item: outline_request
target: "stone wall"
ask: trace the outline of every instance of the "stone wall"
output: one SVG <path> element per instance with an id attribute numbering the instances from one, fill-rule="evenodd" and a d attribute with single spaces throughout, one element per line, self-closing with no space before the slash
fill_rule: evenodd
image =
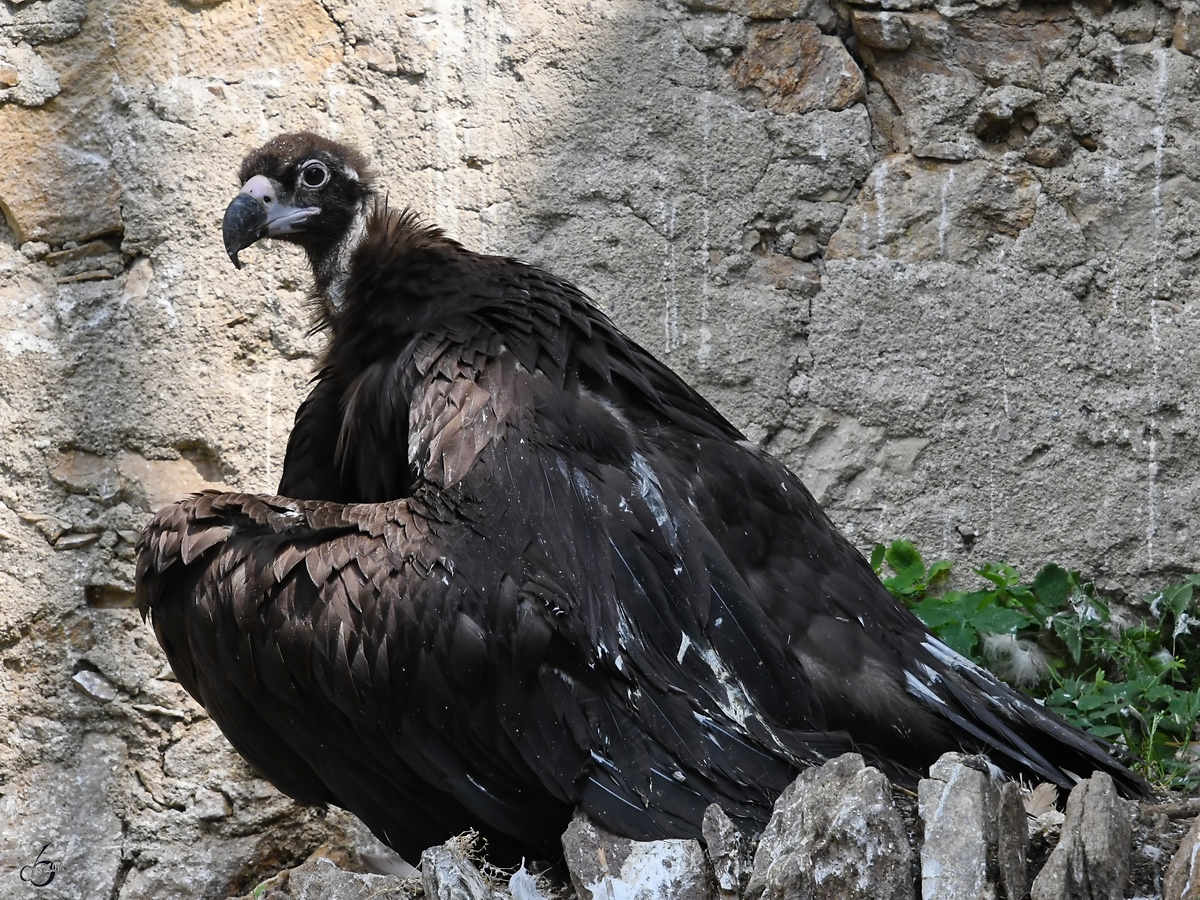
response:
<path id="1" fill-rule="evenodd" d="M 357 0 L 186 0 L 0 0 L 0 668 L 0 878 L 22 871 L 46 841 L 61 871 L 37 897 L 224 897 L 331 839 L 368 853 L 346 817 L 295 808 L 247 770 L 165 669 L 151 633 L 127 607 L 136 532 L 158 504 L 209 483 L 263 491 L 275 486 L 292 413 L 305 391 L 320 340 L 307 336 L 304 263 L 288 247 L 254 247 L 235 273 L 220 247 L 219 224 L 243 152 L 284 129 L 311 128 L 357 143 L 373 158 L 394 203 L 410 203 L 472 247 L 520 256 L 577 280 L 625 328 L 675 367 L 750 435 L 790 463 L 860 547 L 898 535 L 971 564 L 1002 556 L 1029 569 L 1052 558 L 1133 596 L 1200 562 L 1193 521 L 1200 503 L 1195 387 L 1200 381 L 1196 300 L 1200 12 L 1180 2 L 1127 4 L 786 0 Z"/>

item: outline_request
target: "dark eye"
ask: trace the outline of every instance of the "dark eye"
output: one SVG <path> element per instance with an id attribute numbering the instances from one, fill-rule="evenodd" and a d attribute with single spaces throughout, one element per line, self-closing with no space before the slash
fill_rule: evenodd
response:
<path id="1" fill-rule="evenodd" d="M 323 186 L 328 182 L 330 175 L 328 168 L 322 163 L 318 161 L 309 161 L 303 168 L 301 172 L 301 178 L 304 185 L 310 188 L 318 188 Z"/>

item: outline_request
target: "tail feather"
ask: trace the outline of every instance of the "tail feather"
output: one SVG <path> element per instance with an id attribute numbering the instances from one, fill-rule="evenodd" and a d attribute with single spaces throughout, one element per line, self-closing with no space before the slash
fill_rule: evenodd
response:
<path id="1" fill-rule="evenodd" d="M 1028 696 L 1009 687 L 992 674 L 931 637 L 922 642 L 925 677 L 911 676 L 910 693 L 979 742 L 978 749 L 1011 774 L 1032 774 L 1068 790 L 1094 770 L 1107 772 L 1124 795 L 1143 798 L 1151 794 L 1151 786 L 1118 758 L 1132 759 L 1127 752 L 1070 724 Z"/>

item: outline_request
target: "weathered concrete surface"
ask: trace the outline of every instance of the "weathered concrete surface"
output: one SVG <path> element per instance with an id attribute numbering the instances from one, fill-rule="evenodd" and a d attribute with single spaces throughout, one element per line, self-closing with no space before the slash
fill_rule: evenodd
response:
<path id="1" fill-rule="evenodd" d="M 129 754 L 93 801 L 116 817 L 121 852 L 109 896 L 235 892 L 345 830 L 343 820 L 295 808 L 240 765 L 166 671 L 150 632 L 127 606 L 133 541 L 152 507 L 208 483 L 268 491 L 277 483 L 286 433 L 321 342 L 306 335 L 305 274 L 299 254 L 268 244 L 246 252 L 247 270 L 235 273 L 220 247 L 219 224 L 241 154 L 274 133 L 303 126 L 356 142 L 375 160 L 394 201 L 411 203 L 472 247 L 529 258 L 579 282 L 633 335 L 672 364 L 749 434 L 796 468 L 857 545 L 899 536 L 971 563 L 1003 556 L 1029 570 L 1050 558 L 1133 594 L 1198 566 L 1197 307 L 1200 21 L 1193 4 L 1048 5 L 800 0 L 500 0 L 205 2 L 30 0 L 0 5 L 0 605 L 0 790 L 44 792 L 40 765 L 81 772 L 85 734 L 112 735 Z M 167 760 L 201 745 L 229 782 L 213 782 Z M 812 52 L 792 65 L 768 43 Z"/>
<path id="2" fill-rule="evenodd" d="M 19 886 L 31 894 L 65 900 L 90 900 L 109 892 L 120 868 L 122 849 L 122 827 L 112 808 L 118 777 L 127 762 L 127 747 L 123 741 L 113 735 L 89 733 L 84 736 L 72 768 L 50 761 L 21 773 L 23 777 L 5 785 L 4 797 L 0 797 L 0 869 L 5 873 L 7 896 L 15 896 Z"/>

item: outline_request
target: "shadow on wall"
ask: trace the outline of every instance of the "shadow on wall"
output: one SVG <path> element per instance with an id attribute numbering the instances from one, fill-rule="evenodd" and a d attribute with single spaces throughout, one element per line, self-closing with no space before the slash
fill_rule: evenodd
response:
<path id="1" fill-rule="evenodd" d="M 811 22 L 772 21 L 790 6 L 709 1 L 676 7 L 626 2 L 576 14 L 577 44 L 566 51 L 531 45 L 498 6 L 464 21 L 463 108 L 437 145 L 493 190 L 454 192 L 460 232 L 574 278 L 648 348 L 664 357 L 748 433 L 797 469 L 860 548 L 904 534 L 933 551 L 973 563 L 1002 557 L 1030 569 L 1053 559 L 1088 570 L 1109 590 L 1134 594 L 1158 586 L 1159 574 L 1200 567 L 1189 521 L 1200 496 L 1194 447 L 1180 437 L 1200 428 L 1187 396 L 1200 371 L 1188 349 L 1196 326 L 1194 232 L 1200 225 L 1194 143 L 1197 109 L 1187 98 L 1199 79 L 1195 16 L 1146 3 L 1096 14 L 1056 8 L 881 11 L 851 5 L 820 23 L 841 33 L 853 56 Z M 498 93 L 509 144 L 477 140 Z"/>

